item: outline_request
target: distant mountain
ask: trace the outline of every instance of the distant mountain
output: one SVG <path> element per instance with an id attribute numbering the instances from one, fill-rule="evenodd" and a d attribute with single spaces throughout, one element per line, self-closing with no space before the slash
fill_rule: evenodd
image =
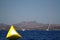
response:
<path id="1" fill-rule="evenodd" d="M 1 23 L 0 24 L 0 30 L 8 30 L 10 26 L 10 25 L 5 24 Z"/>
<path id="2" fill-rule="evenodd" d="M 47 30 L 45 29 L 51 30 L 60 30 L 60 24 L 48 24 L 38 23 L 34 21 L 30 21 L 32 22 L 22 22 L 17 24 L 13 24 L 16 26 L 14 27 L 19 27 L 16 29 L 20 29 L 19 30 L 21 29 L 32 30 Z M 49 26 L 49 29 L 48 28 Z"/>
<path id="3" fill-rule="evenodd" d="M 60 30 L 60 24 L 48 24 L 38 23 L 34 21 L 28 22 L 24 22 L 26 21 L 18 23 L 17 24 L 13 24 L 17 30 L 20 30 L 24 29 L 29 30 L 47 30 L 45 29 L 52 30 Z M 4 29 L 2 30 L 8 30 L 10 27 L 10 25 L 8 25 L 0 23 L 0 30 Z"/>
<path id="4" fill-rule="evenodd" d="M 21 29 L 32 30 L 30 29 L 35 30 L 36 29 L 37 30 L 42 29 L 46 29 L 48 26 L 48 24 L 44 24 L 35 22 L 20 22 L 22 23 L 14 24 L 15 26 L 20 28 Z M 45 27 L 44 28 L 44 26 L 45 26 Z"/>

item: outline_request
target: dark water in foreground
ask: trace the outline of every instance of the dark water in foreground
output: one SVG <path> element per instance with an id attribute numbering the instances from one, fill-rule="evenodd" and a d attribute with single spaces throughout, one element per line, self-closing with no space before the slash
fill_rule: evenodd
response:
<path id="1" fill-rule="evenodd" d="M 17 40 L 60 40 L 60 31 L 47 31 L 35 30 L 30 30 L 28 31 L 18 31 L 22 36 L 22 38 L 20 39 Z M 0 40 L 8 40 L 4 37 L 6 37 L 7 31 L 1 30 L 0 33 Z"/>

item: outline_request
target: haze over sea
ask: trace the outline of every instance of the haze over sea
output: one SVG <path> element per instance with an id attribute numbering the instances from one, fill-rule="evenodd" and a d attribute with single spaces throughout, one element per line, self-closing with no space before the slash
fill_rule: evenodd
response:
<path id="1" fill-rule="evenodd" d="M 35 21 L 43 23 L 54 24 L 60 24 L 60 0 L 0 0 L 0 23 L 11 24 L 20 23 L 18 22 L 27 21 Z"/>

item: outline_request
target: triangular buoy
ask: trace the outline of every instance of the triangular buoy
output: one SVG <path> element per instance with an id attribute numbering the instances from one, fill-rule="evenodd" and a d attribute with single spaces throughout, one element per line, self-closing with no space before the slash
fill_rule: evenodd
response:
<path id="1" fill-rule="evenodd" d="M 11 27 L 8 32 L 6 38 L 9 39 L 17 39 L 22 37 L 15 29 L 13 25 L 11 25 Z"/>

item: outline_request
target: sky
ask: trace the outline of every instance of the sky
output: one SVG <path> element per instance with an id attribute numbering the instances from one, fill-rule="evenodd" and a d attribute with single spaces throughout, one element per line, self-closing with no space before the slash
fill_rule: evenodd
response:
<path id="1" fill-rule="evenodd" d="M 19 23 L 23 21 L 35 21 L 40 23 L 44 23 L 55 24 L 60 24 L 60 0 L 0 0 L 0 23 L 11 24 Z"/>

